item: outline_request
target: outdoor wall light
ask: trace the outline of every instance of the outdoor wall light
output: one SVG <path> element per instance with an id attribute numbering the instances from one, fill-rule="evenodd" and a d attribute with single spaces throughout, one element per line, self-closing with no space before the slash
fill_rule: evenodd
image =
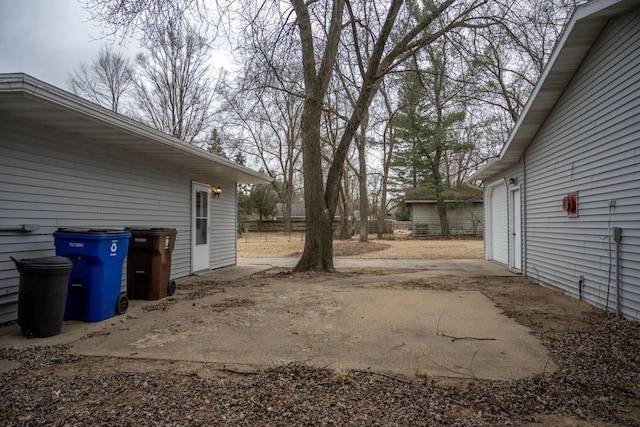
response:
<path id="1" fill-rule="evenodd" d="M 219 198 L 221 193 L 222 193 L 222 190 L 220 186 L 216 186 L 218 187 L 212 189 L 213 197 L 213 198 L 217 199 Z"/>
<path id="2" fill-rule="evenodd" d="M 516 185 L 517 183 L 517 178 L 513 177 L 509 179 L 509 184 L 512 185 Z"/>

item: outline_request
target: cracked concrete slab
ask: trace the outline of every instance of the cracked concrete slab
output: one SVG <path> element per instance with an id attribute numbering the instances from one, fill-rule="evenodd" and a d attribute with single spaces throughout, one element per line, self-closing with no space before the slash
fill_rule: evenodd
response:
<path id="1" fill-rule="evenodd" d="M 473 290 L 449 291 L 384 285 L 415 279 L 447 276 L 443 280 L 496 274 L 511 275 L 502 267 L 480 260 L 389 262 L 403 271 L 382 275 L 322 276 L 322 280 L 305 280 L 304 276 L 261 278 L 259 272 L 273 265 L 286 266 L 291 260 L 271 259 L 263 264 L 244 259 L 235 267 L 217 270 L 189 278 L 189 283 L 212 287 L 201 297 L 191 299 L 188 289 L 182 289 L 179 281 L 177 295 L 160 301 L 132 301 L 128 313 L 98 323 L 64 322 L 62 334 L 50 338 L 29 340 L 22 337 L 17 326 L 0 332 L 0 345 L 45 345 L 63 343 L 70 344 L 73 351 L 84 355 L 193 361 L 252 368 L 300 362 L 319 367 L 369 370 L 407 376 L 422 375 L 463 377 L 496 380 L 520 378 L 555 369 L 546 350 L 527 328 L 506 317 L 483 293 Z M 389 267 L 378 260 L 349 260 L 337 268 L 381 269 Z"/>

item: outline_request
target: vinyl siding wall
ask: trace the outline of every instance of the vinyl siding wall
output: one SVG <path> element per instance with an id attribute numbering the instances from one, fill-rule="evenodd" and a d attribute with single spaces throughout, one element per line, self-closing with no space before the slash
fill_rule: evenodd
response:
<path id="1" fill-rule="evenodd" d="M 109 151 L 85 141 L 79 141 L 72 136 L 49 129 L 41 129 L 0 121 L 0 226 L 12 226 L 28 223 L 38 223 L 43 228 L 33 233 L 0 232 L 0 323 L 17 318 L 17 296 L 19 276 L 9 256 L 19 259 L 53 255 L 55 250 L 52 233 L 59 227 L 103 227 L 148 226 L 176 228 L 178 233 L 172 259 L 171 277 L 175 278 L 191 274 L 191 178 L 176 171 L 168 170 L 124 154 Z M 227 243 L 222 251 L 232 250 L 231 254 L 218 255 L 219 262 L 211 263 L 220 266 L 235 263 L 235 247 Z M 219 203 L 218 215 L 233 216 L 233 203 Z M 229 190 L 220 201 L 234 200 L 233 185 L 228 185 Z M 126 260 L 123 276 L 123 290 L 126 289 Z M 230 227 L 231 233 L 235 233 L 235 227 Z"/>
<path id="2" fill-rule="evenodd" d="M 451 235 L 469 235 L 482 236 L 483 230 L 483 212 L 482 203 L 476 202 L 457 202 L 448 204 L 447 216 L 449 223 Z M 411 208 L 412 228 L 414 236 L 441 236 L 440 220 L 435 203 L 412 203 Z M 424 227 L 426 224 L 426 234 L 424 234 Z"/>
<path id="3" fill-rule="evenodd" d="M 213 186 L 220 186 L 223 191 L 217 200 L 211 197 L 210 215 L 210 267 L 213 269 L 236 264 L 237 250 L 237 237 L 236 230 L 237 226 L 236 211 L 236 194 L 234 182 L 221 181 L 218 183 L 214 183 Z"/>
<path id="4" fill-rule="evenodd" d="M 640 318 L 640 71 L 640 9 L 631 14 L 611 20 L 597 41 L 525 155 L 526 179 L 526 235 L 526 275 L 540 281 L 560 288 L 574 297 L 579 297 L 579 279 L 584 276 L 582 298 L 597 306 L 615 309 L 615 243 L 609 237 L 609 227 L 622 227 L 621 269 L 622 273 L 622 311 L 628 317 Z M 578 192 L 578 218 L 569 218 L 562 208 L 562 199 L 570 192 Z M 615 201 L 616 207 L 608 206 L 611 200 Z"/>

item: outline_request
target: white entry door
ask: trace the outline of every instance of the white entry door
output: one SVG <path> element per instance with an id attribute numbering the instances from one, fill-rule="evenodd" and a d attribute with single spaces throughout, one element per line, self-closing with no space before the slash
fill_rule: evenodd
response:
<path id="1" fill-rule="evenodd" d="M 521 208 L 520 189 L 517 188 L 510 191 L 510 247 L 510 268 L 521 271 L 522 265 L 522 245 Z"/>
<path id="2" fill-rule="evenodd" d="M 208 186 L 193 183 L 192 188 L 192 272 L 203 270 L 209 268 L 209 254 L 210 234 L 209 225 L 210 221 L 209 214 L 210 194 Z"/>

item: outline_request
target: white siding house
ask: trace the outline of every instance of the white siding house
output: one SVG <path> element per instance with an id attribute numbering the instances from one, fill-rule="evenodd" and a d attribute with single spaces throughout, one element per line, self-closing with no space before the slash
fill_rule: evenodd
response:
<path id="1" fill-rule="evenodd" d="M 134 226 L 168 227 L 177 229 L 177 237 L 172 259 L 171 276 L 176 278 L 188 275 L 195 271 L 236 264 L 236 183 L 268 183 L 270 178 L 180 141 L 24 74 L 0 74 L 0 324 L 17 318 L 17 298 L 19 275 L 10 256 L 18 259 L 54 255 L 53 232 L 60 227 L 115 228 Z M 196 197 L 206 205 L 206 217 L 199 223 L 205 228 L 206 240 L 201 246 L 194 243 Z M 40 228 L 32 232 L 22 230 L 24 224 L 35 224 Z M 218 198 L 214 198 L 210 188 L 222 188 Z"/>
<path id="2" fill-rule="evenodd" d="M 485 257 L 505 264 L 542 284 L 560 288 L 567 294 L 633 319 L 640 319 L 640 5 L 637 1 L 596 0 L 578 8 L 565 30 L 542 76 L 499 157 L 490 162 L 472 176 L 470 180 L 483 180 L 485 184 L 485 214 L 487 222 Z M 507 246 L 506 260 L 504 250 L 505 242 Z"/>

